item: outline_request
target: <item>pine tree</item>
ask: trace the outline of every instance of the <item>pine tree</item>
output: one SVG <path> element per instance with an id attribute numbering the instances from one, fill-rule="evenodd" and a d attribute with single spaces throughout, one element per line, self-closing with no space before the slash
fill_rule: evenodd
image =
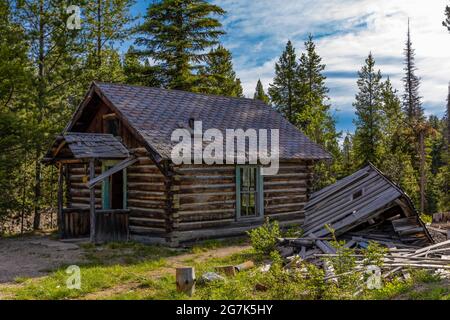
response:
<path id="1" fill-rule="evenodd" d="M 326 77 L 323 73 L 326 65 L 322 63 L 322 58 L 317 54 L 315 45 L 311 34 L 309 37 L 305 44 L 306 53 L 302 53 L 297 72 L 298 80 L 296 93 L 298 97 L 299 103 L 296 123 L 303 131 L 310 138 L 317 143 L 321 144 L 331 151 L 331 147 L 335 149 L 336 155 L 340 152 L 337 146 L 337 139 L 338 135 L 335 129 L 335 121 L 330 114 L 330 107 L 327 103 L 328 97 L 328 89 L 325 84 Z"/>
<path id="2" fill-rule="evenodd" d="M 447 212 L 450 208 L 450 154 L 449 150 L 450 142 L 450 121 L 449 117 L 450 113 L 450 84 L 449 86 L 449 92 L 447 100 L 447 109 L 445 114 L 441 121 L 434 127 L 438 127 L 436 136 L 433 140 L 433 152 L 432 156 L 433 160 L 432 165 L 432 171 L 436 172 L 431 178 L 431 188 L 434 194 L 436 211 L 441 212 Z"/>
<path id="3" fill-rule="evenodd" d="M 405 90 L 403 98 L 404 109 L 407 115 L 408 119 L 410 123 L 419 121 L 423 120 L 423 110 L 421 100 L 421 98 L 419 94 L 420 80 L 416 75 L 417 68 L 415 64 L 415 51 L 412 46 L 409 22 L 408 20 L 408 26 L 406 46 L 404 51 L 405 57 L 405 77 L 403 78 L 404 84 L 404 90 Z"/>
<path id="4" fill-rule="evenodd" d="M 359 77 L 357 83 L 359 91 L 356 96 L 356 101 L 352 104 L 356 109 L 356 114 L 357 118 L 354 122 L 356 127 L 354 142 L 355 155 L 362 165 L 371 162 L 377 165 L 379 161 L 380 147 L 382 136 L 381 132 L 382 126 L 381 103 L 382 85 L 381 80 L 382 76 L 380 71 L 375 71 L 375 61 L 371 53 L 365 61 L 365 64 L 358 73 Z"/>
<path id="5" fill-rule="evenodd" d="M 124 78 L 121 64 L 119 63 L 120 57 L 118 52 L 114 48 L 114 43 L 121 42 L 129 37 L 131 29 L 127 26 L 135 20 L 130 13 L 130 9 L 136 0 L 92 0 L 86 2 L 83 6 L 83 11 L 84 15 L 82 31 L 85 39 L 86 51 L 87 58 L 85 63 L 86 69 L 83 74 L 85 75 L 85 86 L 93 80 L 109 82 L 122 82 Z"/>
<path id="6" fill-rule="evenodd" d="M 211 4 L 204 0 L 164 0 L 151 4 L 147 11 L 145 21 L 138 29 L 139 35 L 135 43 L 144 48 L 140 53 L 141 57 L 150 58 L 155 61 L 162 74 L 163 86 L 170 88 L 191 91 L 195 90 L 197 78 L 194 72 L 200 67 L 200 63 L 206 61 L 210 54 L 204 52 L 219 43 L 217 38 L 224 33 L 221 29 L 221 24 L 213 15 L 224 15 L 224 10 L 218 6 Z"/>
<path id="7" fill-rule="evenodd" d="M 401 102 L 397 94 L 397 90 L 393 88 L 389 76 L 382 86 L 381 96 L 382 104 L 382 110 L 384 115 L 383 120 L 384 149 L 385 149 L 384 153 L 387 155 L 397 152 L 404 152 L 404 146 L 405 142 L 402 136 L 405 131 L 405 119 L 402 109 Z"/>
<path id="8" fill-rule="evenodd" d="M 407 116 L 407 121 L 410 131 L 409 137 L 410 141 L 410 146 L 408 153 L 410 154 L 414 168 L 419 170 L 420 192 L 421 197 L 420 204 L 421 212 L 424 212 L 426 204 L 426 197 L 425 193 L 426 185 L 426 174 L 425 170 L 426 162 L 426 155 L 425 144 L 426 136 L 429 132 L 429 128 L 425 120 L 420 96 L 419 94 L 420 80 L 415 73 L 417 69 L 415 65 L 415 53 L 412 45 L 410 31 L 409 20 L 408 25 L 407 38 L 405 51 L 405 77 L 403 78 L 405 91 L 403 99 L 404 110 Z"/>
<path id="9" fill-rule="evenodd" d="M 352 173 L 353 169 L 353 165 L 352 148 L 353 150 L 352 141 L 352 135 L 348 132 L 347 132 L 343 142 L 342 151 L 342 159 L 343 163 L 342 165 L 343 175 L 347 176 L 348 175 Z"/>
<path id="10" fill-rule="evenodd" d="M 11 212 L 17 212 L 20 206 L 20 202 L 17 196 L 17 190 L 19 183 L 19 169 L 23 161 L 23 153 L 26 128 L 24 125 L 23 116 L 27 106 L 26 94 L 30 86 L 29 80 L 31 75 L 29 72 L 27 57 L 27 47 L 23 30 L 17 21 L 14 20 L 13 13 L 11 6 L 11 1 L 1 1 L 0 6 L 0 119 L 0 148 L 1 152 L 0 161 L 0 190 L 2 190 L 0 197 L 0 221 Z"/>
<path id="11" fill-rule="evenodd" d="M 259 78 L 255 90 L 254 99 L 256 100 L 260 100 L 267 104 L 269 104 L 270 100 L 269 98 L 266 94 L 264 90 L 263 86 L 260 80 Z"/>
<path id="12" fill-rule="evenodd" d="M 156 87 L 160 86 L 160 82 L 158 78 L 158 74 L 155 67 L 149 65 L 147 61 L 142 62 L 133 46 L 130 46 L 128 50 L 125 55 L 123 65 L 123 70 L 125 77 L 125 81 L 127 84 L 148 86 L 151 87 Z"/>
<path id="13" fill-rule="evenodd" d="M 382 121 L 382 130 L 383 134 L 382 143 L 382 150 L 380 153 L 380 160 L 378 163 L 379 168 L 392 180 L 401 186 L 406 190 L 410 191 L 419 189 L 417 182 L 411 178 L 416 175 L 411 176 L 411 171 L 414 171 L 408 152 L 409 142 L 407 138 L 409 129 L 406 125 L 406 116 L 402 109 L 402 104 L 398 96 L 397 90 L 393 88 L 389 76 L 382 86 L 381 98 L 381 102 L 383 114 Z"/>
<path id="14" fill-rule="evenodd" d="M 34 164 L 34 197 L 33 201 L 34 213 L 34 220 L 33 225 L 34 229 L 40 228 L 41 205 L 43 204 L 43 171 L 41 161 L 43 151 L 50 143 L 52 138 L 61 132 L 75 105 L 69 105 L 69 99 L 74 92 L 79 95 L 78 89 L 73 90 L 79 82 L 79 76 L 82 72 L 80 65 L 83 48 L 81 41 L 80 30 L 68 30 L 65 26 L 68 16 L 66 12 L 66 3 L 50 0 L 20 1 L 15 14 L 23 28 L 30 47 L 28 53 L 32 70 L 31 84 L 29 94 L 30 101 L 26 116 L 31 153 Z M 76 5 L 81 3 L 74 0 L 72 4 Z"/>
<path id="15" fill-rule="evenodd" d="M 443 26 L 447 28 L 450 33 L 450 6 L 446 6 L 445 11 L 445 20 L 442 22 Z"/>
<path id="16" fill-rule="evenodd" d="M 270 96 L 271 100 L 277 110 L 278 109 L 291 123 L 295 123 L 296 115 L 298 112 L 298 99 L 295 91 L 298 86 L 298 80 L 297 73 L 298 65 L 295 50 L 290 40 L 289 40 L 284 51 L 275 66 L 275 77 L 272 84 L 270 84 L 268 92 Z"/>
<path id="17" fill-rule="evenodd" d="M 243 97 L 243 91 L 240 80 L 236 78 L 236 74 L 233 69 L 232 56 L 230 51 L 226 49 L 220 44 L 216 49 L 211 50 L 206 60 L 206 65 L 201 68 L 199 72 L 199 78 L 198 92 L 235 97 Z"/>

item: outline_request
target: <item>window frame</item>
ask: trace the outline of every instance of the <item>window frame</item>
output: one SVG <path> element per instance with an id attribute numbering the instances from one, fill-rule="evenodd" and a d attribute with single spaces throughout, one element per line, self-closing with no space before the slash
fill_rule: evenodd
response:
<path id="1" fill-rule="evenodd" d="M 365 195 L 365 188 L 363 187 L 364 188 L 356 189 L 358 190 L 352 192 L 351 195 L 350 199 L 352 199 L 349 201 L 355 201 L 359 199 Z M 359 192 L 361 194 L 355 197 Z"/>
<path id="2" fill-rule="evenodd" d="M 264 220 L 264 199 L 263 176 L 261 173 L 261 167 L 256 165 L 238 165 L 235 169 L 235 174 L 236 184 L 235 182 L 236 190 L 236 221 L 260 220 Z M 256 214 L 251 216 L 242 216 L 241 213 L 241 169 L 245 169 L 247 168 L 256 168 L 256 177 L 255 181 L 256 183 L 255 198 Z"/>

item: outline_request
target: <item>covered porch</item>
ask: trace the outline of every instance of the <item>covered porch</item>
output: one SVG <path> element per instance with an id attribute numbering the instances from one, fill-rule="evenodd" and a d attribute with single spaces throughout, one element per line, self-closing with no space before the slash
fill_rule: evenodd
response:
<path id="1" fill-rule="evenodd" d="M 119 138 L 109 134 L 83 133 L 66 133 L 62 136 L 58 137 L 43 160 L 44 163 L 57 166 L 59 170 L 58 187 L 58 231 L 61 238 L 73 238 L 88 237 L 92 243 L 97 243 L 115 241 L 127 241 L 129 237 L 129 211 L 127 207 L 127 167 L 137 162 L 137 158 L 123 145 Z"/>

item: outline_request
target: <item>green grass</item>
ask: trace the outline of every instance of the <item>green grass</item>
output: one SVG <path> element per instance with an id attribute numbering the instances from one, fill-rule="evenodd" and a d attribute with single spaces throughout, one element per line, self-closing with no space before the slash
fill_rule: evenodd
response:
<path id="1" fill-rule="evenodd" d="M 450 282 L 447 280 L 442 280 L 437 276 L 425 270 L 415 270 L 410 271 L 411 277 L 409 280 L 404 280 L 397 278 L 385 284 L 382 289 L 367 292 L 364 298 L 367 299 L 386 300 L 395 299 L 418 300 L 450 300 Z"/>
<path id="2" fill-rule="evenodd" d="M 85 252 L 87 262 L 79 266 L 81 271 L 81 289 L 68 289 L 66 285 L 66 281 L 69 275 L 66 272 L 66 266 L 62 267 L 43 278 L 33 279 L 17 278 L 15 282 L 21 284 L 20 286 L 11 288 L 4 289 L 6 293 L 11 295 L 16 299 L 69 299 L 82 297 L 87 294 L 103 290 L 123 283 L 138 282 L 145 278 L 145 274 L 152 271 L 166 266 L 165 258 L 181 253 L 168 248 L 156 246 L 147 246 L 135 243 L 126 243 L 122 244 L 114 243 L 103 246 L 83 245 Z"/>
<path id="3" fill-rule="evenodd" d="M 229 246 L 242 245 L 247 243 L 248 239 L 244 237 L 240 237 L 236 238 L 233 238 L 221 240 L 206 240 L 196 244 L 189 249 L 193 253 L 200 253 L 205 252 L 209 250 L 217 249 Z"/>
<path id="4" fill-rule="evenodd" d="M 411 277 L 408 281 L 397 278 L 384 284 L 383 288 L 378 290 L 365 290 L 360 296 L 354 296 L 356 285 L 350 281 L 350 286 L 338 286 L 323 282 L 323 270 L 309 264 L 303 265 L 309 273 L 287 272 L 276 266 L 268 273 L 261 273 L 258 268 L 263 262 L 263 257 L 250 249 L 221 258 L 211 258 L 205 251 L 227 246 L 231 243 L 210 241 L 197 246 L 189 250 L 176 250 L 158 246 L 150 246 L 134 243 L 119 244 L 115 243 L 102 246 L 84 245 L 87 262 L 80 266 L 82 286 L 80 290 L 66 288 L 66 281 L 68 275 L 64 267 L 52 272 L 48 276 L 34 279 L 26 278 L 16 278 L 14 285 L 3 287 L 7 296 L 16 299 L 77 299 L 93 293 L 89 298 L 102 299 L 132 300 L 205 299 L 219 300 L 236 299 L 281 299 L 285 300 L 306 299 L 437 299 L 450 299 L 449 281 L 444 281 L 426 271 L 410 271 Z M 256 268 L 237 273 L 236 277 L 226 277 L 225 281 L 206 283 L 197 282 L 194 295 L 190 297 L 176 291 L 174 272 L 168 272 L 166 268 L 171 266 L 167 258 L 186 253 L 195 254 L 178 260 L 178 264 L 194 267 L 198 280 L 204 272 L 214 271 L 217 266 L 234 265 L 250 260 L 258 264 Z M 256 290 L 256 286 L 266 288 L 266 290 Z M 276 256 L 271 256 L 272 260 L 278 261 Z"/>

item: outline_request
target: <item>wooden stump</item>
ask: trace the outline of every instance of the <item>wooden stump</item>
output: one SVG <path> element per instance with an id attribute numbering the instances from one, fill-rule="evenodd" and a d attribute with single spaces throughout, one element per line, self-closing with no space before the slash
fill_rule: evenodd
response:
<path id="1" fill-rule="evenodd" d="M 177 268 L 176 271 L 176 279 L 177 291 L 179 292 L 183 292 L 189 295 L 190 296 L 192 296 L 195 290 L 195 271 L 193 267 L 188 267 L 186 268 Z"/>

